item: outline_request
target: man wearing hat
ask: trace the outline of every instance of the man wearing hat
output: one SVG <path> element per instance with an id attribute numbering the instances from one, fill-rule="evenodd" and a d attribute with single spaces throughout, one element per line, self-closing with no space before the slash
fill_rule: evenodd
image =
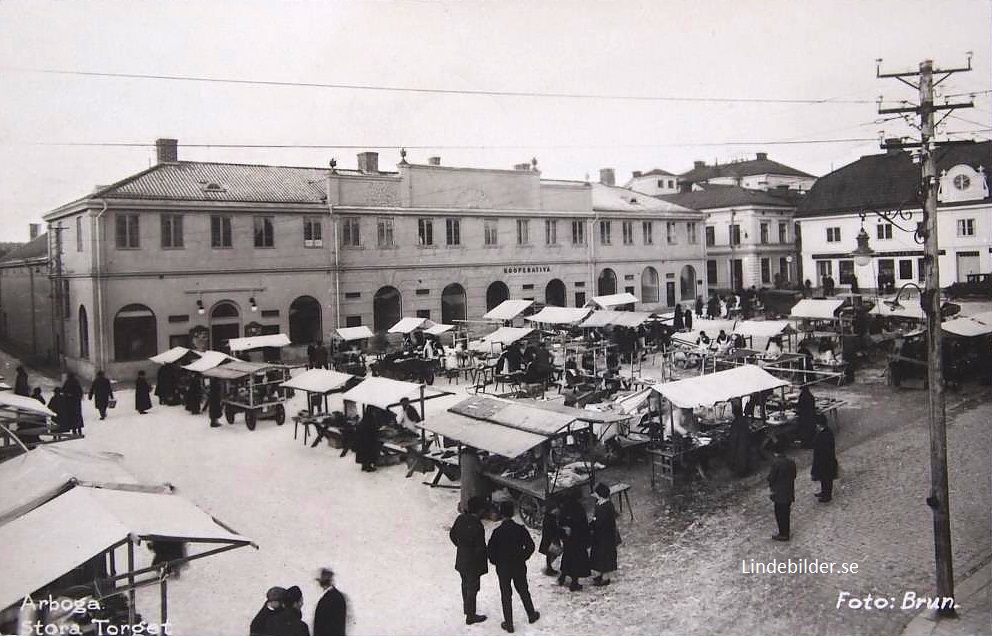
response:
<path id="1" fill-rule="evenodd" d="M 313 636 L 345 636 L 347 604 L 345 596 L 334 586 L 333 581 L 334 572 L 330 569 L 325 567 L 320 569 L 317 580 L 322 589 L 326 590 L 318 602 L 315 610 L 313 626 Z"/>
<path id="2" fill-rule="evenodd" d="M 777 541 L 789 541 L 791 536 L 791 506 L 794 499 L 794 484 L 797 473 L 797 467 L 795 462 L 784 454 L 784 445 L 780 440 L 773 445 L 774 456 L 767 479 L 771 493 L 770 498 L 774 504 L 774 509 L 778 530 L 771 538 Z"/>
<path id="3" fill-rule="evenodd" d="M 284 609 L 275 619 L 275 629 L 273 633 L 277 636 L 310 636 L 310 629 L 302 619 L 302 611 L 303 599 L 301 589 L 297 586 L 293 586 L 285 590 L 284 599 Z"/>
<path id="4" fill-rule="evenodd" d="M 466 625 L 470 625 L 484 621 L 487 617 L 476 612 L 476 599 L 480 586 L 480 577 L 488 571 L 485 537 L 485 531 L 480 519 L 484 506 L 484 500 L 478 496 L 471 496 L 467 502 L 465 512 L 458 515 L 449 532 L 450 541 L 457 547 L 455 567 L 461 578 L 461 588 Z"/>
<path id="5" fill-rule="evenodd" d="M 528 586 L 526 561 L 533 554 L 535 547 L 532 537 L 527 529 L 513 520 L 514 506 L 512 501 L 505 501 L 500 503 L 500 514 L 503 518 L 502 523 L 493 531 L 488 544 L 488 559 L 495 565 L 499 583 L 504 621 L 500 625 L 508 633 L 514 633 L 512 610 L 512 587 L 515 587 L 522 601 L 530 623 L 534 623 L 540 618 L 540 614 L 534 607 Z"/>
<path id="6" fill-rule="evenodd" d="M 269 589 L 266 594 L 266 602 L 251 622 L 250 627 L 250 636 L 277 636 L 278 632 L 276 631 L 278 620 L 284 610 L 283 602 L 287 591 L 283 588 L 276 586 Z"/>

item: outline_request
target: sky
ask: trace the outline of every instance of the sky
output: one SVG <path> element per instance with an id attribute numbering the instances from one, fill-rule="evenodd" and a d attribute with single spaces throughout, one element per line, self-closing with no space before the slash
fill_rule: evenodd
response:
<path id="1" fill-rule="evenodd" d="M 563 2 L 405 0 L 353 2 L 200 1 L 156 2 L 1 0 L 0 5 L 0 241 L 27 241 L 28 225 L 56 207 L 154 165 L 156 137 L 178 138 L 180 159 L 278 165 L 354 167 L 360 150 L 379 150 L 381 169 L 391 169 L 406 146 L 413 164 L 438 154 L 445 165 L 503 169 L 535 158 L 544 177 L 562 179 L 597 179 L 601 168 L 613 167 L 621 185 L 637 170 L 661 168 L 677 174 L 692 169 L 694 160 L 725 163 L 765 152 L 774 160 L 818 176 L 879 150 L 879 131 L 889 138 L 917 133 L 903 119 L 877 115 L 879 95 L 888 107 L 916 101 L 919 93 L 896 80 L 876 78 L 876 58 L 883 72 L 914 71 L 927 58 L 939 68 L 964 68 L 971 50 L 973 71 L 953 75 L 938 86 L 938 95 L 960 103 L 974 93 L 974 108 L 954 111 L 942 127 L 945 139 L 989 139 L 992 134 L 992 2 L 988 0 L 841 0 L 815 3 L 774 0 L 567 1 Z M 154 79 L 80 74 L 157 75 Z"/>

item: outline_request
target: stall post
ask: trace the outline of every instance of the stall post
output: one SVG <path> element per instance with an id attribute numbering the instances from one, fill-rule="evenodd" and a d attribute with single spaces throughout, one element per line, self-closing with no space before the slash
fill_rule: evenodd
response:
<path id="1" fill-rule="evenodd" d="M 127 575 L 128 585 L 128 609 L 129 625 L 135 625 L 135 608 L 136 598 L 134 568 L 134 542 L 137 538 L 129 535 L 127 543 L 127 563 L 128 571 Z"/>
<path id="2" fill-rule="evenodd" d="M 160 621 L 164 626 L 167 622 L 168 611 L 167 594 L 167 582 L 168 578 L 163 567 L 159 574 L 160 576 Z"/>
<path id="3" fill-rule="evenodd" d="M 425 422 L 425 387 L 422 383 L 420 386 L 420 411 L 421 423 Z M 421 450 L 426 453 L 427 450 L 426 429 L 422 426 L 420 427 L 421 437 Z"/>

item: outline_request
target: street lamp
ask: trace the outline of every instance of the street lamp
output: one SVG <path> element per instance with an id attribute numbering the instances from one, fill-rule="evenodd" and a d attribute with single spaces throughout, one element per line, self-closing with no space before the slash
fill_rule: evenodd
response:
<path id="1" fill-rule="evenodd" d="M 857 244 L 856 249 L 852 252 L 856 265 L 860 267 L 866 266 L 870 263 L 871 259 L 875 252 L 869 245 L 869 237 L 862 223 L 862 226 L 856 238 Z"/>

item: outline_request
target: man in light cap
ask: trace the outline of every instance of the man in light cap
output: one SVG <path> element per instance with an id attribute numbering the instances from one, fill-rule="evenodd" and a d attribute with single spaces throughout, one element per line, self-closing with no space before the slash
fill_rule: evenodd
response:
<path id="1" fill-rule="evenodd" d="M 317 580 L 322 589 L 326 590 L 317 604 L 314 616 L 313 629 L 313 636 L 345 636 L 347 609 L 346 597 L 333 585 L 334 572 L 329 568 L 325 567 L 319 570 Z"/>
<path id="2" fill-rule="evenodd" d="M 250 636 L 277 636 L 276 627 L 280 616 L 284 610 L 283 602 L 286 594 L 286 589 L 276 586 L 269 589 L 266 594 L 266 602 L 251 622 L 250 627 Z"/>

